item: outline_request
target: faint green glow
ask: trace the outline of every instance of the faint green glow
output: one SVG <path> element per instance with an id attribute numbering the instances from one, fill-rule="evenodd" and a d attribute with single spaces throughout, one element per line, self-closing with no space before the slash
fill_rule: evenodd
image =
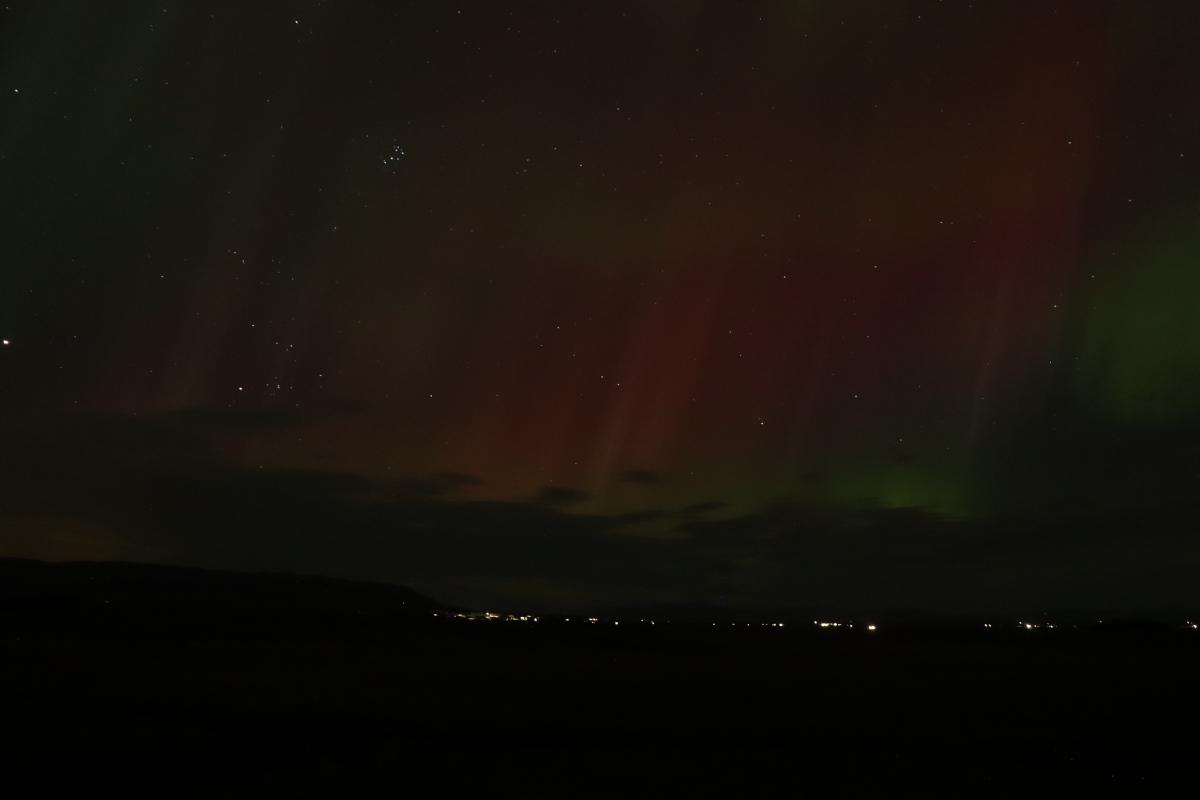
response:
<path id="1" fill-rule="evenodd" d="M 911 509 L 948 517 L 965 517 L 977 512 L 968 477 L 964 472 L 956 472 L 939 465 L 900 465 L 864 458 L 860 460 L 847 460 L 838 468 L 832 469 L 826 479 L 814 485 L 797 486 L 792 494 L 794 498 L 811 506 L 840 510 L 884 509 L 888 510 Z"/>
<path id="2" fill-rule="evenodd" d="M 912 471 L 890 473 L 881 479 L 877 493 L 877 500 L 883 507 L 891 509 L 914 508 L 949 516 L 963 516 L 971 512 L 968 497 L 961 482 L 930 474 Z"/>
<path id="3" fill-rule="evenodd" d="M 1084 403 L 1104 415 L 1128 422 L 1153 424 L 1171 422 L 1195 414 L 1200 405 L 1200 237 L 1194 224 L 1151 232 L 1133 245 L 1117 250 L 1118 263 L 1107 264 L 1087 281 L 1095 285 L 1083 317 L 1076 386 Z"/>

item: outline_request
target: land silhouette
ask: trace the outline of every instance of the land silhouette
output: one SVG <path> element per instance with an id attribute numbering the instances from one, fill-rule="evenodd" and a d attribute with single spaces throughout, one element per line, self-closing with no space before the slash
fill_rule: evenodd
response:
<path id="1" fill-rule="evenodd" d="M 952 787 L 967 791 L 1057 785 L 1081 788 L 1173 785 L 1191 770 L 1190 739 L 1177 734 L 1196 718 L 1198 700 L 1188 689 L 1200 664 L 1200 635 L 1182 623 L 1144 621 L 992 623 L 898 618 L 873 630 L 846 614 L 835 629 L 705 606 L 609 609 L 575 617 L 449 608 L 404 587 L 291 575 L 234 573 L 149 565 L 0 561 L 4 674 L 9 693 L 4 730 L 5 782 L 25 793 L 78 790 L 198 797 L 290 789 L 361 792 L 376 788 L 415 789 L 430 779 L 449 790 L 602 797 L 646 792 L 732 795 L 813 789 L 828 793 Z"/>

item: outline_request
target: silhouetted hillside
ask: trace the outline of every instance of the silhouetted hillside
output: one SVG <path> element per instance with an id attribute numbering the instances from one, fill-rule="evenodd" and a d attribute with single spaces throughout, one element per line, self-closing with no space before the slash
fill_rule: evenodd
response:
<path id="1" fill-rule="evenodd" d="M 52 563 L 0 558 L 0 615 L 7 630 L 27 635 L 72 635 L 86 637 L 138 636 L 165 639 L 197 637 L 238 638 L 319 638 L 332 635 L 379 635 L 397 622 L 408 625 L 427 622 L 436 603 L 407 588 L 385 584 L 276 573 L 241 573 L 170 566 L 103 562 Z"/>

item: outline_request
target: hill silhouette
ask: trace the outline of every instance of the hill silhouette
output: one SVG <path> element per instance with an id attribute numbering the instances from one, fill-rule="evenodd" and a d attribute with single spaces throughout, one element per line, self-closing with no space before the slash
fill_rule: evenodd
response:
<path id="1" fill-rule="evenodd" d="M 436 603 L 412 590 L 395 585 L 280 573 L 244 573 L 184 567 L 117 562 L 75 562 L 53 563 L 19 559 L 0 559 L 0 600 L 5 628 L 28 636 L 46 632 L 94 638 L 141 636 L 162 639 L 206 637 L 268 639 L 342 637 L 355 633 L 372 636 L 392 623 L 414 624 L 427 621 Z"/>

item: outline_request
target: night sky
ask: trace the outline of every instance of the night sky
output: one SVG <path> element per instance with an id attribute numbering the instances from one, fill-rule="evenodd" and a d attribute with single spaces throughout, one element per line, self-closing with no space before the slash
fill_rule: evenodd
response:
<path id="1" fill-rule="evenodd" d="M 56 559 L 109 559 L 317 573 L 401 582 L 450 603 L 551 608 L 658 602 L 980 611 L 1097 608 L 1140 613 L 1200 606 L 1200 172 L 1200 12 L 1194 3 L 1012 2 L 327 2 L 113 3 L 5 0 L 0 18 L 0 555 Z"/>

